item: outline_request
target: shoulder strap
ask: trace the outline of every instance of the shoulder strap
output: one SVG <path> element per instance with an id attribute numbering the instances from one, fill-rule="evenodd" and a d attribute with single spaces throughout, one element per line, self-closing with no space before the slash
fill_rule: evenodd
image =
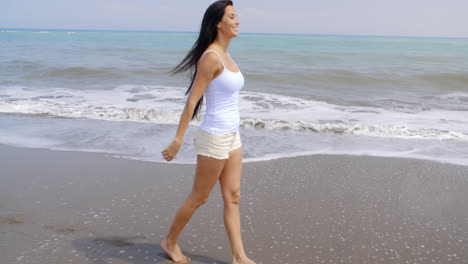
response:
<path id="1" fill-rule="evenodd" d="M 206 50 L 202 55 L 202 56 L 207 53 L 212 52 L 214 52 L 218 57 L 223 66 L 223 68 L 226 68 L 219 54 L 214 50 Z"/>

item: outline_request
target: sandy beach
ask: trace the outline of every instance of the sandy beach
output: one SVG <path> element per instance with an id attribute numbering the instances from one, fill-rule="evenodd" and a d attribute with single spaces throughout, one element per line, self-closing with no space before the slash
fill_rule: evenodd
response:
<path id="1" fill-rule="evenodd" d="M 468 167 L 414 159 L 335 155 L 316 155 L 248 163 L 244 163 L 240 207 L 244 243 L 250 257 L 260 263 L 468 263 Z M 2 264 L 17 263 L 129 263 L 133 264 L 154 263 L 171 263 L 159 245 L 169 226 L 177 208 L 190 190 L 195 165 L 177 165 L 120 159 L 99 153 L 70 152 L 20 148 L 0 145 L 0 255 Z M 180 240 L 181 249 L 193 259 L 192 263 L 230 263 L 231 254 L 227 236 L 224 229 L 222 211 L 223 202 L 217 184 L 208 202 L 197 211 L 182 234 Z"/>

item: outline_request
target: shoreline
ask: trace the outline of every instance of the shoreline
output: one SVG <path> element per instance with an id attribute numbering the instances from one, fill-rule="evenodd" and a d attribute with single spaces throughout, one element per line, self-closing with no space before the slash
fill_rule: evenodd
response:
<path id="1" fill-rule="evenodd" d="M 464 202 L 468 197 L 468 167 L 414 159 L 340 155 L 314 155 L 248 163 L 243 164 L 240 208 L 243 239 L 248 256 L 259 263 L 404 263 L 464 263 L 468 257 L 468 205 Z M 0 145 L 0 252 L 5 263 L 61 263 L 68 262 L 91 263 L 169 263 L 159 244 L 168 229 L 176 210 L 190 190 L 195 166 L 189 165 L 149 162 L 110 157 L 102 153 L 94 153 L 21 148 Z M 182 250 L 195 260 L 190 263 L 230 263 L 230 248 L 223 224 L 221 195 L 217 183 L 207 203 L 196 212 L 182 233 L 180 243 Z"/>
<path id="2" fill-rule="evenodd" d="M 327 156 L 334 157 L 332 156 L 353 157 L 384 158 L 394 159 L 409 160 L 440 163 L 441 165 L 460 166 L 468 168 L 468 165 L 452 162 L 434 159 L 427 157 L 407 157 L 387 155 L 358 154 L 341 153 L 299 153 L 288 156 L 266 155 L 265 157 L 259 158 L 243 158 L 243 164 L 265 162 L 286 159 L 292 159 L 302 157 Z M 95 151 L 77 150 L 57 149 L 53 149 L 42 147 L 27 147 L 8 144 L 0 143 L 0 147 L 7 147 L 33 150 L 56 151 L 60 152 L 83 153 L 87 153 L 99 155 L 103 155 L 104 157 L 108 157 L 133 161 L 137 161 L 161 164 L 178 165 L 195 165 L 197 161 L 191 162 L 173 162 L 158 161 L 146 159 L 141 159 L 123 154 Z"/>

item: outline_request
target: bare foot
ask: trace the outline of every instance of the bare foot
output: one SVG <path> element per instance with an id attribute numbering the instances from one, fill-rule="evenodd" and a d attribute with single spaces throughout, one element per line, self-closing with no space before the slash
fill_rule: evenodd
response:
<path id="1" fill-rule="evenodd" d="M 174 245 L 176 246 L 170 246 L 168 243 L 166 238 L 161 242 L 161 246 L 162 248 L 169 256 L 175 263 L 188 263 L 191 259 L 184 255 L 177 244 Z"/>
<path id="2" fill-rule="evenodd" d="M 256 264 L 255 262 L 250 259 L 246 256 L 245 257 L 237 258 L 238 259 L 234 258 L 233 259 L 233 260 L 232 264 Z"/>

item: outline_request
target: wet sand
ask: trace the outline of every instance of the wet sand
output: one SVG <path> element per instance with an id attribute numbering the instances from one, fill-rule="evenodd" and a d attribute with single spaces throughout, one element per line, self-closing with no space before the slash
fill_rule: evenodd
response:
<path id="1" fill-rule="evenodd" d="M 315 155 L 244 164 L 240 206 L 244 242 L 249 256 L 260 263 L 468 263 L 468 167 L 411 159 L 337 155 Z M 177 208 L 191 189 L 194 165 L 181 165 L 154 163 L 113 158 L 99 153 L 85 153 L 18 148 L 0 145 L 0 249 L 1 263 L 132 263 L 171 263 L 158 245 L 166 233 Z M 228 239 L 223 226 L 222 199 L 217 184 L 208 202 L 197 211 L 181 235 L 180 247 L 193 259 L 192 263 L 230 263 L 231 255 Z"/>

